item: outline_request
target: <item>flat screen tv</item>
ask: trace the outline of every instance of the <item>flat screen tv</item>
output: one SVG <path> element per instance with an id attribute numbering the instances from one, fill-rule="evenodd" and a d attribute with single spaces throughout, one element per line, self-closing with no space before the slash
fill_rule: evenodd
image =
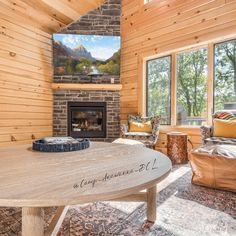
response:
<path id="1" fill-rule="evenodd" d="M 110 36 L 88 35 L 66 34 L 53 34 L 53 50 L 54 72 L 55 75 L 120 75 L 120 36 Z"/>

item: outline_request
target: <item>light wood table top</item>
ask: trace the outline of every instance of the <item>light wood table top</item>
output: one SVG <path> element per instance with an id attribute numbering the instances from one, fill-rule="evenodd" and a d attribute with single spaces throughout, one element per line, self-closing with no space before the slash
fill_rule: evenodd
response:
<path id="1" fill-rule="evenodd" d="M 59 230 L 68 209 L 68 205 L 98 201 L 104 200 L 135 201 L 147 202 L 147 220 L 154 222 L 156 219 L 156 183 L 160 181 L 167 176 L 171 169 L 171 162 L 165 155 L 150 149 L 137 145 L 129 145 L 112 143 L 95 143 L 91 144 L 90 148 L 81 151 L 58 153 L 45 153 L 32 151 L 30 147 L 26 145 L 4 148 L 0 148 L 0 206 L 5 206 L 22 207 L 22 236 L 56 236 Z M 45 232 L 44 229 L 44 213 L 43 206 L 59 206 L 54 217 Z M 139 192 L 144 189 L 148 190 L 145 192 Z"/>
<path id="2" fill-rule="evenodd" d="M 30 146 L 24 145 L 0 149 L 0 206 L 34 207 L 57 206 L 62 206 L 102 200 L 108 200 L 128 195 L 146 188 L 152 187 L 169 173 L 171 169 L 171 162 L 165 155 L 144 147 L 120 144 L 94 142 L 89 149 L 74 152 L 54 153 L 45 153 L 32 151 Z"/>

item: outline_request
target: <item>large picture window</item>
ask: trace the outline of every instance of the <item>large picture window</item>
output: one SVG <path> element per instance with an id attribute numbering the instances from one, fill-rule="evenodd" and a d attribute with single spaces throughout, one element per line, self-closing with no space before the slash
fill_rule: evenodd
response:
<path id="1" fill-rule="evenodd" d="M 177 108 L 176 125 L 200 125 L 206 121 L 207 115 L 207 49 L 205 48 L 195 50 L 181 53 L 177 54 Z"/>
<path id="2" fill-rule="evenodd" d="M 195 48 L 184 51 L 174 52 L 169 55 L 146 61 L 147 69 L 146 104 L 146 115 L 150 116 L 155 115 L 161 115 L 163 124 L 175 126 L 198 126 L 212 123 L 212 115 L 215 111 L 224 110 L 236 109 L 236 39 L 231 39 L 227 41 L 214 43 L 210 43 L 199 48 Z"/>
<path id="3" fill-rule="evenodd" d="M 171 56 L 163 57 L 147 61 L 147 116 L 161 115 L 161 124 L 170 124 L 170 92 L 171 70 Z"/>
<path id="4" fill-rule="evenodd" d="M 215 63 L 214 74 L 214 110 L 229 109 L 236 109 L 236 39 L 231 41 L 224 42 L 215 45 L 214 50 L 214 59 Z"/>

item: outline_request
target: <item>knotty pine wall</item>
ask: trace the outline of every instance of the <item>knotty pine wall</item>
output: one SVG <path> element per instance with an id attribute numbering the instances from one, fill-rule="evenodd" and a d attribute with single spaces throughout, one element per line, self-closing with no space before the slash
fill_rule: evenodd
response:
<path id="1" fill-rule="evenodd" d="M 143 94 L 144 62 L 145 58 L 160 54 L 159 55 L 185 48 L 199 45 L 236 34 L 236 0 L 154 0 L 144 6 L 143 0 L 122 0 L 122 22 L 121 26 L 122 36 L 122 71 L 121 75 L 123 88 L 121 94 L 121 122 L 125 122 L 129 113 L 138 113 L 142 114 L 144 110 L 143 99 Z M 163 125 L 157 148 L 166 153 L 166 133 L 172 130 L 183 131 L 189 134 L 189 137 L 196 146 L 200 144 L 199 128 L 164 127 Z"/>
<path id="2" fill-rule="evenodd" d="M 0 146 L 5 146 L 18 143 L 30 143 L 35 138 L 39 138 L 45 136 L 52 135 L 52 97 L 51 84 L 52 72 L 51 35 L 40 30 L 40 26 L 34 25 L 32 26 L 27 18 L 24 14 L 18 14 L 10 9 L 6 1 L 0 3 L 0 93 Z"/>

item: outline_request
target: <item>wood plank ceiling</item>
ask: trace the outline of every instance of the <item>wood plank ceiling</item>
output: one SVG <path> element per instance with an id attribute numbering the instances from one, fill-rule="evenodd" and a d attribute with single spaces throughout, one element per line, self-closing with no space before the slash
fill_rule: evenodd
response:
<path id="1" fill-rule="evenodd" d="M 100 6 L 106 0 L 0 0 L 0 6 L 5 8 L 4 14 L 7 14 L 12 17 L 19 19 L 19 21 L 22 21 L 46 32 L 51 34 L 52 33 L 57 32 L 63 27 L 77 20 L 88 12 Z"/>

